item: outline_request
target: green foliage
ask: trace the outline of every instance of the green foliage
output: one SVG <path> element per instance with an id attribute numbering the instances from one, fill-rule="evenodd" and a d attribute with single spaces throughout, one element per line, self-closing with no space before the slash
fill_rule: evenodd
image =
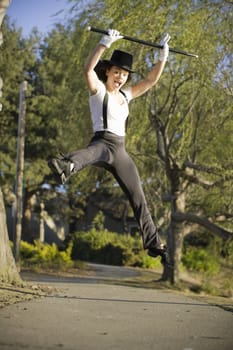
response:
<path id="1" fill-rule="evenodd" d="M 146 269 L 152 269 L 156 268 L 161 267 L 160 258 L 152 258 L 143 252 L 140 252 L 138 258 L 140 262 L 140 267 L 142 267 Z"/>
<path id="2" fill-rule="evenodd" d="M 72 257 L 74 259 L 89 261 L 106 264 L 122 266 L 120 265 L 135 266 L 146 268 L 152 268 L 156 266 L 155 259 L 148 256 L 142 248 L 141 236 L 137 235 L 133 237 L 128 234 L 121 235 L 107 230 L 98 230 L 94 228 L 87 232 L 77 232 L 72 235 L 71 239 L 73 244 Z"/>
<path id="3" fill-rule="evenodd" d="M 15 179 L 16 140 L 17 136 L 19 97 L 19 89 L 20 83 L 24 80 L 30 80 L 30 72 L 35 63 L 35 55 L 31 48 L 35 44 L 38 42 L 38 38 L 36 37 L 25 40 L 21 38 L 21 32 L 9 23 L 7 16 L 4 19 L 2 28 L 4 39 L 3 45 L 0 48 L 0 75 L 3 80 L 3 93 L 1 97 L 1 102 L 3 106 L 3 110 L 1 111 L 0 126 L 0 137 L 1 141 L 0 150 L 0 164 L 1 180 L 5 183 L 12 184 Z"/>
<path id="4" fill-rule="evenodd" d="M 104 230 L 104 221 L 105 217 L 103 212 L 101 211 L 99 211 L 93 220 L 93 224 L 96 229 L 99 230 Z"/>
<path id="5" fill-rule="evenodd" d="M 183 265 L 190 271 L 203 273 L 206 276 L 210 276 L 210 278 L 217 275 L 221 270 L 221 268 L 232 269 L 233 265 L 233 241 L 228 242 L 224 242 L 219 238 L 204 231 L 202 232 L 196 232 L 186 236 L 184 241 L 182 261 Z"/>
<path id="6" fill-rule="evenodd" d="M 191 247 L 186 250 L 186 251 L 182 258 L 182 261 L 186 268 L 192 271 L 204 273 L 208 275 L 216 275 L 219 271 L 220 270 L 220 266 L 219 259 L 216 259 L 216 255 L 215 255 L 210 251 L 203 249 L 195 247 Z"/>
<path id="7" fill-rule="evenodd" d="M 229 241 L 231 242 L 226 242 L 224 245 L 223 249 L 222 250 L 222 254 L 224 258 L 226 263 L 229 267 L 233 269 L 233 240 Z"/>
<path id="8" fill-rule="evenodd" d="M 169 192 L 178 182 L 182 189 L 187 172 L 194 176 L 189 186 L 185 184 L 186 204 L 187 209 L 195 209 L 194 212 L 203 212 L 203 216 L 214 217 L 215 213 L 232 213 L 232 152 L 233 148 L 232 127 L 232 41 L 230 37 L 232 22 L 232 4 L 228 2 L 195 1 L 191 0 L 185 2 L 169 1 L 134 1 L 133 7 L 130 0 L 120 2 L 121 10 L 119 14 L 119 3 L 112 0 L 105 0 L 102 6 L 98 6 L 99 1 L 89 2 L 85 16 L 88 23 L 104 28 L 113 27 L 127 34 L 157 43 L 165 30 L 171 34 L 169 45 L 199 54 L 199 59 L 194 59 L 170 53 L 163 75 L 153 91 L 134 101 L 130 108 L 130 126 L 128 131 L 127 146 L 134 157 L 144 184 L 150 179 L 150 185 L 144 187 L 149 204 L 166 220 L 166 212 L 159 200 L 163 192 Z M 120 47 L 133 54 L 136 73 L 133 78 L 133 82 L 145 76 L 157 56 L 158 51 L 145 46 L 136 44 L 124 40 L 115 43 L 112 49 Z M 155 121 L 160 121 L 163 133 L 161 139 L 162 144 L 165 140 L 166 163 L 155 154 L 159 146 L 158 127 Z M 82 35 L 87 45 L 95 45 L 99 38 L 99 34 Z M 187 161 L 197 166 L 198 171 L 192 174 L 192 169 L 186 168 Z M 232 228 L 232 218 L 222 223 L 225 228 Z M 169 158 L 174 169 L 172 174 L 167 171 Z M 214 185 L 205 187 L 202 183 L 209 183 Z M 84 60 L 87 53 L 84 49 L 82 56 Z M 81 1 L 72 1 L 78 5 Z M 110 55 L 107 49 L 106 55 Z"/>
<path id="9" fill-rule="evenodd" d="M 35 245 L 29 243 L 24 241 L 21 241 L 20 244 L 20 254 L 22 259 L 25 260 L 33 258 L 36 252 L 36 248 Z"/>
<path id="10" fill-rule="evenodd" d="M 34 244 L 30 244 L 21 240 L 20 251 L 22 261 L 24 266 L 31 266 L 31 265 L 44 268 L 55 267 L 61 269 L 65 269 L 69 267 L 72 267 L 73 263 L 71 257 L 72 247 L 72 243 L 70 243 L 65 251 L 59 251 L 59 250 L 56 244 L 49 245 L 49 244 L 38 242 L 40 241 L 34 241 Z"/>

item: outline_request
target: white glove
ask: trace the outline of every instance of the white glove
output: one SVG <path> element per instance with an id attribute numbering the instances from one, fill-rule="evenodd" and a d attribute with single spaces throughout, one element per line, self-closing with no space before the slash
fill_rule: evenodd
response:
<path id="1" fill-rule="evenodd" d="M 104 35 L 101 39 L 99 43 L 102 45 L 107 46 L 105 47 L 110 48 L 111 44 L 118 40 L 123 38 L 123 37 L 117 30 L 111 29 L 107 29 L 108 35 Z"/>
<path id="2" fill-rule="evenodd" d="M 165 62 L 167 59 L 169 54 L 169 50 L 168 41 L 170 40 L 170 36 L 167 32 L 162 38 L 160 42 L 160 45 L 163 46 L 163 49 L 160 49 L 159 55 L 159 59 L 161 62 Z"/>

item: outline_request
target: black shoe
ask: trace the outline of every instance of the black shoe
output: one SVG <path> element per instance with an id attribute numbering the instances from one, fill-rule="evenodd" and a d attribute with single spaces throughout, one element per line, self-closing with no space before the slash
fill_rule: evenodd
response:
<path id="1" fill-rule="evenodd" d="M 158 246 L 149 248 L 148 251 L 148 255 L 152 257 L 162 256 L 161 257 L 161 263 L 164 265 L 170 265 L 170 261 L 166 246 L 162 244 L 161 244 Z"/>
<path id="2" fill-rule="evenodd" d="M 55 175 L 59 175 L 58 176 L 62 184 L 66 184 L 65 183 L 69 178 L 71 175 L 71 173 L 70 166 L 72 162 L 68 159 L 64 158 L 52 158 L 48 161 L 48 165 Z"/>

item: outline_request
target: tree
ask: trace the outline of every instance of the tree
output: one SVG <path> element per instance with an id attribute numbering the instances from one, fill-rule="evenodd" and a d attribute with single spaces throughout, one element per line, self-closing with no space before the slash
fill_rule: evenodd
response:
<path id="1" fill-rule="evenodd" d="M 17 133 L 18 123 L 19 93 L 19 88 L 22 81 L 27 79 L 30 83 L 30 76 L 31 68 L 35 63 L 35 54 L 31 48 L 35 45 L 38 39 L 37 37 L 32 37 L 28 40 L 21 39 L 21 31 L 10 25 L 8 18 L 6 16 L 3 26 L 3 32 L 5 40 L 1 50 L 0 63 L 0 68 L 4 81 L 4 92 L 2 102 L 4 107 L 3 108 L 0 124 L 0 128 L 1 144 L 0 148 L 1 164 L 1 185 L 10 189 L 13 190 L 15 180 L 16 168 Z M 30 120 L 29 116 L 26 117 Z M 31 85 L 29 91 L 31 91 Z"/>
<path id="2" fill-rule="evenodd" d="M 169 230 L 170 247 L 174 262 L 175 269 L 170 277 L 176 283 L 179 279 L 179 264 L 181 260 L 184 234 L 192 230 L 194 223 L 220 236 L 225 241 L 232 239 L 232 210 L 232 198 L 228 191 L 232 194 L 231 182 L 233 177 L 232 168 L 232 139 L 229 133 L 233 126 L 230 120 L 231 99 L 226 88 L 227 81 L 222 84 L 217 78 L 220 64 L 225 60 L 230 59 L 223 47 L 229 45 L 218 35 L 220 31 L 223 38 L 227 36 L 230 19 L 227 15 L 228 7 L 219 5 L 214 7 L 202 5 L 197 11 L 189 13 L 193 20 L 198 16 L 198 26 L 209 28 L 201 37 L 204 46 L 199 49 L 201 60 L 200 64 L 196 65 L 196 77 L 189 68 L 182 70 L 182 76 L 178 79 L 178 83 L 174 81 L 170 83 L 168 90 L 172 93 L 167 96 L 166 117 L 164 117 L 156 107 L 150 113 L 150 118 L 156 127 L 157 140 L 162 140 L 157 149 L 159 157 L 164 164 L 166 176 L 170 184 L 170 191 L 171 218 Z M 225 216 L 222 228 L 217 222 L 218 215 Z M 219 201 L 219 194 L 221 190 L 222 196 L 221 207 Z M 206 42 L 206 34 L 211 40 L 211 44 Z M 218 48 L 221 44 L 223 50 L 218 53 Z M 187 98 L 188 94 L 191 98 L 189 102 Z M 222 15 L 227 24 L 223 23 Z M 224 152 L 225 146 L 228 151 Z M 192 31 L 196 27 L 192 26 Z"/>
<path id="3" fill-rule="evenodd" d="M 2 191 L 0 187 L 0 281 L 10 283 L 20 283 L 21 281 L 20 277 L 16 268 L 15 262 L 13 256 L 12 251 L 10 247 L 7 228 L 6 221 L 5 209 Z M 10 4 L 10 0 L 6 0 L 4 1 L 0 1 L 0 28 L 6 11 Z M 2 34 L 0 31 L 1 39 L 1 45 L 2 43 Z"/>
<path id="4" fill-rule="evenodd" d="M 152 208 L 157 206 L 157 217 L 162 216 L 161 227 L 168 232 L 168 243 L 175 270 L 165 270 L 163 277 L 175 283 L 179 281 L 179 266 L 181 259 L 184 235 L 193 229 L 193 223 L 222 237 L 225 241 L 232 238 L 232 144 L 232 92 L 231 87 L 232 75 L 232 47 L 231 33 L 232 13 L 232 4 L 226 1 L 191 1 L 184 3 L 173 1 L 166 2 L 158 1 L 134 2 L 133 8 L 128 0 L 120 4 L 121 11 L 119 17 L 119 4 L 111 0 L 107 0 L 99 6 L 93 1 L 85 11 L 85 20 L 94 26 L 98 17 L 98 26 L 104 28 L 113 27 L 125 34 L 137 33 L 140 38 L 157 42 L 163 31 L 169 31 L 172 35 L 171 46 L 178 47 L 199 53 L 199 60 L 171 54 L 165 71 L 161 80 L 155 89 L 135 102 L 131 108 L 132 116 L 129 132 L 128 147 L 133 153 L 142 175 L 142 179 Z M 153 63 L 154 53 L 150 49 L 122 41 L 118 46 L 135 54 L 137 71 L 136 79 L 144 76 Z M 154 198 L 166 199 L 163 206 Z M 220 227 L 218 217 L 223 218 Z"/>
<path id="5" fill-rule="evenodd" d="M 155 89 L 147 98 L 148 113 L 151 129 L 155 131 L 157 154 L 163 164 L 165 177 L 167 181 L 166 192 L 163 196 L 170 204 L 170 216 L 168 228 L 168 242 L 175 270 L 164 270 L 163 279 L 169 278 L 174 283 L 179 281 L 179 265 L 181 260 L 184 235 L 191 231 L 194 223 L 222 237 L 225 241 L 232 238 L 231 224 L 232 220 L 232 175 L 232 139 L 230 135 L 233 126 L 230 117 L 232 99 L 227 88 L 229 84 L 227 79 L 222 83 L 218 80 L 219 66 L 226 60 L 232 60 L 224 49 L 216 55 L 219 46 L 230 46 L 228 41 L 224 43 L 222 38 L 227 37 L 230 20 L 227 16 L 227 7 L 216 6 L 212 8 L 205 4 L 197 9 L 182 9 L 185 16 L 183 26 L 188 32 L 188 38 L 195 42 L 186 23 L 186 21 L 195 33 L 195 22 L 199 29 L 199 38 L 204 44 L 199 48 L 200 56 L 200 62 L 191 62 L 188 66 L 186 58 L 171 58 L 168 64 L 170 72 L 169 77 L 165 82 L 166 90 Z M 169 25 L 173 33 L 173 26 L 177 26 L 176 20 L 179 16 L 180 7 L 168 17 L 174 17 L 173 25 Z M 226 216 L 222 228 L 217 222 L 217 216 Z M 230 77 L 230 70 L 225 69 L 225 77 Z M 220 190 L 222 194 L 220 207 L 219 198 Z M 205 32 L 200 33 L 200 28 L 205 27 Z M 206 37 L 211 39 L 211 44 L 206 42 Z M 209 195 L 211 195 L 211 202 L 207 203 Z M 220 20 L 222 14 L 225 22 Z M 217 35 L 221 31 L 221 37 Z M 198 199 L 198 204 L 194 202 Z"/>

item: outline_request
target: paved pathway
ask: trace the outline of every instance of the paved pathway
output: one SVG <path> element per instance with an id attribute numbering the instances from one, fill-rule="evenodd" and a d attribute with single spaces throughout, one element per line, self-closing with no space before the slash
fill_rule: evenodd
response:
<path id="1" fill-rule="evenodd" d="M 127 277 L 135 273 L 130 269 L 106 268 L 98 265 L 94 267 L 98 273 L 98 278 L 54 279 L 50 277 L 44 278 L 44 282 L 57 288 L 56 292 L 49 296 L 8 306 L 0 310 L 0 350 L 20 350 L 24 349 L 35 350 L 41 349 L 46 350 L 54 349 L 75 350 L 233 350 L 233 317 L 232 313 L 185 296 L 171 292 L 153 289 L 137 288 L 106 283 L 104 281 L 114 274 L 116 278 L 123 275 Z"/>

